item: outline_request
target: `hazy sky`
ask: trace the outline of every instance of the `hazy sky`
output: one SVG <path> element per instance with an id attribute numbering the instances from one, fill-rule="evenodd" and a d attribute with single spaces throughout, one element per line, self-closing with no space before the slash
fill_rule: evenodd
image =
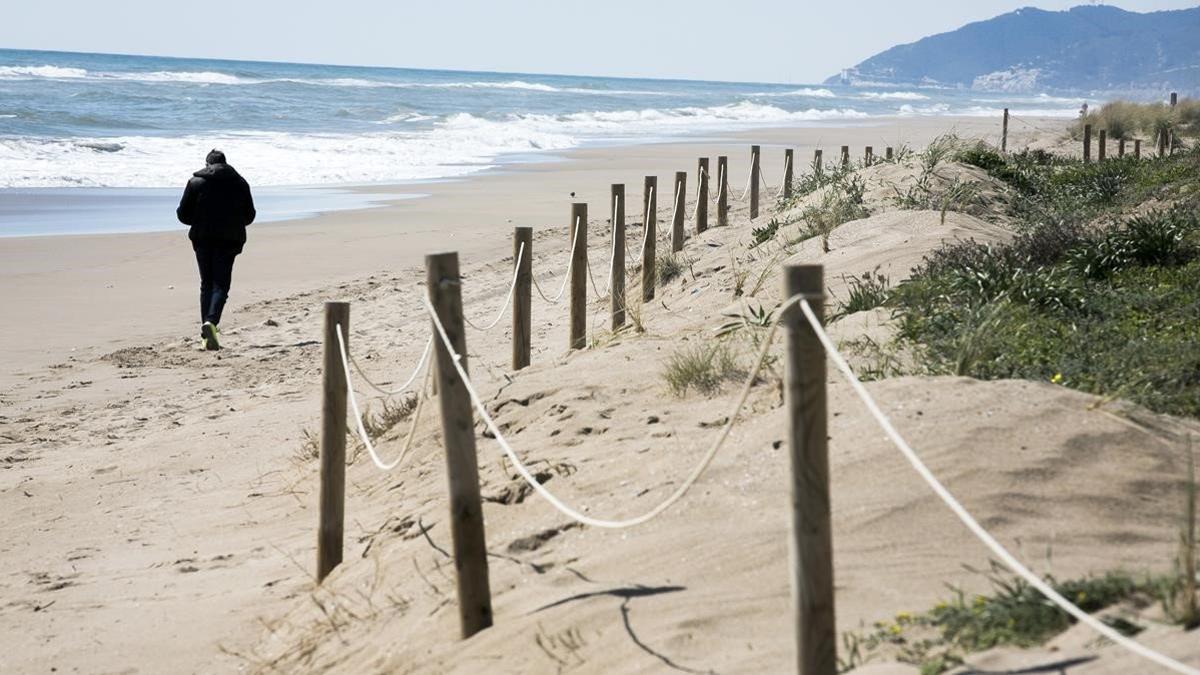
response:
<path id="1" fill-rule="evenodd" d="M 0 47 L 476 70 L 781 82 L 816 82 L 887 47 L 1025 6 L 1030 0 L 850 0 L 815 2 L 793 0 L 349 0 L 7 0 L 0 26 Z M 1196 0 L 1126 0 L 1118 5 L 1133 12 L 1194 7 Z M 1082 0 L 1044 0 L 1036 5 L 1045 9 L 1066 9 Z"/>

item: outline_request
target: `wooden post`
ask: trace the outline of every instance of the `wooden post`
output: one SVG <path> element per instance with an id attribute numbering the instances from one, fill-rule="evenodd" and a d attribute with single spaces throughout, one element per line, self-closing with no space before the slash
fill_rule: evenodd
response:
<path id="1" fill-rule="evenodd" d="M 849 146 L 841 146 L 841 163 L 843 168 L 848 167 L 850 162 Z"/>
<path id="2" fill-rule="evenodd" d="M 615 331 L 622 327 L 625 322 L 626 296 L 625 287 L 625 261 L 626 257 L 625 248 L 626 243 L 625 222 L 625 184 L 612 184 L 611 189 L 612 202 L 613 246 L 613 259 L 611 272 L 610 309 L 611 318 L 610 329 Z"/>
<path id="3" fill-rule="evenodd" d="M 1118 157 L 1122 158 L 1126 155 L 1125 150 L 1126 142 L 1124 138 L 1118 139 Z"/>
<path id="4" fill-rule="evenodd" d="M 317 581 L 322 581 L 343 559 L 345 478 L 345 453 L 347 422 L 347 385 L 337 333 L 339 326 L 349 352 L 349 302 L 326 302 L 325 309 L 323 376 L 322 426 L 320 441 L 319 527 L 317 553 Z"/>
<path id="5" fill-rule="evenodd" d="M 1001 145 L 1001 152 L 1004 153 L 1007 151 L 1007 145 L 1009 121 L 1009 109 L 1005 108 L 1003 111 L 1002 132 Z"/>
<path id="6" fill-rule="evenodd" d="M 656 238 L 657 198 L 657 176 L 645 176 L 644 180 L 643 203 L 644 245 L 642 253 L 642 303 L 650 302 L 655 297 L 655 286 L 656 278 L 655 274 Z"/>
<path id="7" fill-rule="evenodd" d="M 890 162 L 894 159 L 894 151 L 893 147 L 889 146 L 885 148 L 885 159 Z"/>
<path id="8" fill-rule="evenodd" d="M 675 172 L 675 188 L 671 243 L 672 252 L 680 251 L 684 248 L 686 205 L 686 193 L 687 171 Z"/>
<path id="9" fill-rule="evenodd" d="M 819 175 L 823 172 L 823 149 L 816 149 L 814 152 L 813 167 L 815 173 Z"/>
<path id="10" fill-rule="evenodd" d="M 864 152 L 864 166 L 870 166 L 873 162 L 873 146 L 866 146 Z"/>
<path id="11" fill-rule="evenodd" d="M 728 172 L 728 156 L 718 156 L 717 160 L 718 172 L 717 223 L 718 227 L 727 226 L 728 222 L 729 179 Z"/>
<path id="12" fill-rule="evenodd" d="M 786 198 L 790 197 L 792 193 L 792 187 L 794 167 L 794 152 L 792 148 L 787 148 L 784 154 L 784 174 L 782 188 L 782 196 Z"/>
<path id="13" fill-rule="evenodd" d="M 1134 155 L 1135 159 L 1140 159 L 1141 155 L 1141 139 L 1134 139 Z"/>
<path id="14" fill-rule="evenodd" d="M 758 217 L 759 207 L 760 160 L 760 145 L 751 145 L 751 152 L 750 200 L 750 219 L 752 220 Z"/>
<path id="15" fill-rule="evenodd" d="M 708 211 L 709 189 L 709 158 L 705 157 L 698 160 L 698 189 L 697 198 L 698 202 L 696 210 L 696 221 L 695 225 L 697 234 L 703 232 L 709 227 L 707 221 Z"/>
<path id="16" fill-rule="evenodd" d="M 827 440 L 826 355 L 813 329 L 797 305 L 787 311 L 785 403 L 789 422 L 788 435 L 791 469 L 792 536 L 790 540 L 793 600 L 798 672 L 803 675 L 832 675 L 837 672 L 832 547 Z M 818 265 L 791 265 L 784 269 L 784 298 L 804 293 L 817 318 L 824 324 L 824 295 L 823 268 Z"/>
<path id="17" fill-rule="evenodd" d="M 1171 124 L 1167 139 L 1168 147 L 1168 154 L 1173 154 L 1175 147 L 1175 131 L 1174 127 L 1176 120 L 1174 110 L 1177 105 L 1178 97 L 1176 92 L 1171 92 L 1169 100 L 1172 114 L 1171 117 Z"/>
<path id="18" fill-rule="evenodd" d="M 1090 124 L 1084 124 L 1083 149 L 1083 161 L 1088 164 L 1091 160 L 1091 144 L 1092 128 Z"/>
<path id="19" fill-rule="evenodd" d="M 520 263 L 516 271 L 516 281 L 512 301 L 512 367 L 514 371 L 529 366 L 531 361 L 531 321 L 533 237 L 533 227 L 514 227 L 514 256 L 521 255 Z"/>
<path id="20" fill-rule="evenodd" d="M 1105 128 L 1098 131 L 1098 146 L 1097 159 L 1102 162 L 1106 159 L 1106 155 L 1107 133 Z"/>
<path id="21" fill-rule="evenodd" d="M 1164 131 L 1160 131 L 1158 135 L 1158 157 L 1163 157 L 1167 154 L 1168 134 Z"/>
<path id="22" fill-rule="evenodd" d="M 454 359 L 441 338 L 436 326 L 432 326 L 437 379 L 450 499 L 449 511 L 459 606 L 461 635 L 465 639 L 493 624 L 483 513 L 481 503 L 472 402 L 455 366 Z M 454 350 L 460 356 L 459 365 L 468 373 L 467 350 L 463 320 L 458 254 L 452 253 L 426 255 L 427 287 L 430 302 Z"/>
<path id="23" fill-rule="evenodd" d="M 587 203 L 574 203 L 572 206 L 569 233 L 573 246 L 571 253 L 571 262 L 569 320 L 569 349 L 582 349 L 586 347 L 588 259 L 587 244 Z"/>

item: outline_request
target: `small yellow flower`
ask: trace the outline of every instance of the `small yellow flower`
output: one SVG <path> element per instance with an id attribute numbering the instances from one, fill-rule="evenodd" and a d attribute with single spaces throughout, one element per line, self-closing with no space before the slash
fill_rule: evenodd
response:
<path id="1" fill-rule="evenodd" d="M 900 612 L 895 616 L 897 624 L 904 624 L 910 622 L 912 619 L 912 615 L 908 612 Z"/>
<path id="2" fill-rule="evenodd" d="M 1081 591 L 1077 593 L 1076 600 L 1076 604 L 1081 604 L 1087 600 L 1087 596 L 1086 592 Z"/>
<path id="3" fill-rule="evenodd" d="M 1062 373 L 1057 373 L 1050 378 L 1050 382 L 1056 384 L 1060 384 L 1063 379 Z"/>
<path id="4" fill-rule="evenodd" d="M 895 636 L 899 636 L 902 632 L 902 627 L 898 624 L 891 624 L 888 629 L 891 634 Z"/>
<path id="5" fill-rule="evenodd" d="M 986 603 L 986 597 L 978 595 L 974 597 L 974 606 L 977 608 L 982 608 Z"/>

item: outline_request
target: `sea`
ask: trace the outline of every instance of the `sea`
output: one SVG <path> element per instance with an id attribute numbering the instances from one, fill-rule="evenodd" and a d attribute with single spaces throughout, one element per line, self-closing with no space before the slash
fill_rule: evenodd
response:
<path id="1" fill-rule="evenodd" d="M 932 87 L 907 88 L 616 78 L 194 59 L 0 49 L 0 237 L 147 231 L 174 229 L 172 201 L 210 148 L 220 148 L 255 188 L 262 221 L 283 220 L 326 211 L 364 207 L 383 197 L 346 189 L 351 186 L 384 184 L 398 186 L 394 197 L 419 196 L 422 182 L 459 177 L 588 145 L 646 143 L 685 137 L 719 138 L 725 133 L 757 127 L 843 125 L 886 116 L 998 115 L 1007 106 L 1015 115 L 1068 117 L 1077 114 L 1081 101 L 1047 95 L 993 93 Z"/>

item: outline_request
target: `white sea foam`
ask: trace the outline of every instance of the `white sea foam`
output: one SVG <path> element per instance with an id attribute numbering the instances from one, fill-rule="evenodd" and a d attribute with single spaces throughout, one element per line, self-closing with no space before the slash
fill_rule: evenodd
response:
<path id="1" fill-rule="evenodd" d="M 501 154 L 573 148 L 588 140 L 623 138 L 653 139 L 671 135 L 837 119 L 859 119 L 867 115 L 850 109 L 789 111 L 772 106 L 743 102 L 731 105 L 697 108 L 590 111 L 556 115 L 537 114 L 513 115 L 495 121 L 460 112 L 428 127 L 366 134 L 296 134 L 277 132 L 251 132 L 179 137 L 138 136 L 60 139 L 0 137 L 0 187 L 162 187 L 179 185 L 210 148 L 219 146 L 254 185 L 311 185 L 400 181 L 464 175 L 491 166 Z M 398 124 L 416 119 L 411 113 L 396 116 Z"/>
<path id="2" fill-rule="evenodd" d="M 931 97 L 919 93 L 913 92 L 899 91 L 901 92 L 864 92 L 858 95 L 861 98 L 875 100 L 927 100 Z"/>
<path id="3" fill-rule="evenodd" d="M 87 77 L 88 71 L 77 68 L 70 68 L 47 65 L 40 66 L 0 66 L 0 79 L 33 79 L 38 78 L 61 79 L 77 79 Z"/>
<path id="4" fill-rule="evenodd" d="M 836 94 L 828 89 L 801 88 L 796 90 L 781 92 L 758 92 L 749 95 L 756 97 L 798 97 L 821 98 L 837 98 Z"/>

